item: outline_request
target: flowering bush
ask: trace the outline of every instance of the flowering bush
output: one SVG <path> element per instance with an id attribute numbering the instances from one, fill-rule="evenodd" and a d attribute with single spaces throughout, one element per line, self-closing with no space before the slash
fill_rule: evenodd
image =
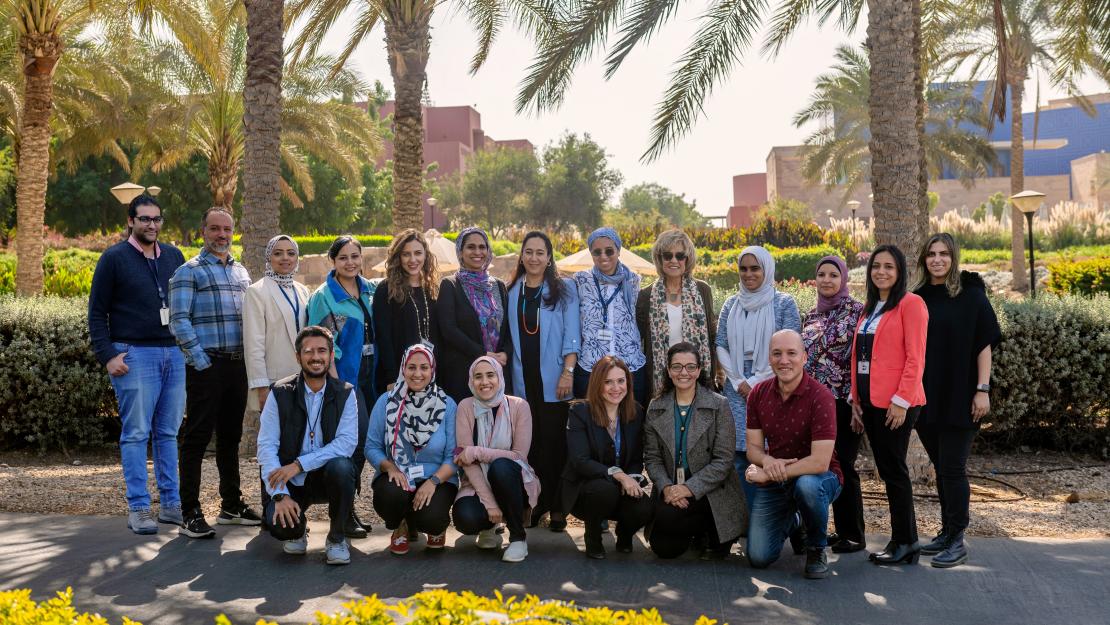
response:
<path id="1" fill-rule="evenodd" d="M 329 615 L 317 611 L 313 625 L 395 625 L 400 622 L 409 625 L 480 625 L 493 622 L 527 623 L 557 623 L 563 625 L 666 625 L 657 610 L 613 610 L 605 607 L 583 608 L 571 602 L 541 600 L 534 596 L 505 598 L 499 591 L 492 597 L 482 597 L 469 592 L 456 593 L 443 590 L 429 590 L 393 604 L 384 603 L 376 595 L 345 603 L 339 613 Z M 98 615 L 78 612 L 72 605 L 72 588 L 58 593 L 55 598 L 39 603 L 32 601 L 29 590 L 0 591 L 0 623 L 108 625 L 108 621 Z M 694 625 L 715 625 L 715 620 L 700 616 Z M 217 625 L 231 625 L 232 621 L 221 614 L 216 620 Z M 122 622 L 126 625 L 141 625 L 125 617 Z M 272 622 L 258 620 L 259 625 L 277 625 Z"/>
<path id="2" fill-rule="evenodd" d="M 1096 293 L 1110 293 L 1110 258 L 1103 257 L 1080 261 L 1066 261 L 1050 264 L 1048 269 L 1050 276 L 1047 283 L 1048 288 L 1057 293 L 1069 293 L 1090 295 Z"/>

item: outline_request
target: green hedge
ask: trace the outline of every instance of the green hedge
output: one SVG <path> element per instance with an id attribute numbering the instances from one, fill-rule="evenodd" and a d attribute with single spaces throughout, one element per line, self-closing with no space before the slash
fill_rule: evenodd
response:
<path id="1" fill-rule="evenodd" d="M 332 243 L 339 235 L 305 235 L 293 237 L 302 255 L 321 254 L 326 254 Z M 387 247 L 393 239 L 392 235 L 360 234 L 354 236 L 361 242 L 364 247 Z M 519 244 L 511 241 L 495 240 L 490 242 L 496 256 L 519 251 Z M 187 249 L 194 254 L 202 247 L 202 242 L 198 240 L 189 248 L 182 248 L 183 252 Z M 452 241 L 456 240 L 458 232 L 446 232 L 443 236 Z M 240 235 L 234 235 L 233 242 L 237 247 L 240 243 Z M 191 257 L 189 253 L 185 253 L 187 258 Z"/>
<path id="2" fill-rule="evenodd" d="M 0 298 L 0 447 L 34 447 L 42 451 L 103 443 L 119 431 L 114 395 L 106 372 L 94 357 L 89 344 L 87 321 L 87 300 L 83 298 L 19 298 L 4 294 Z"/>
<path id="3" fill-rule="evenodd" d="M 1057 293 L 1067 293 L 1089 295 L 1097 293 L 1110 293 L 1110 257 L 1105 257 L 1079 261 L 1062 261 L 1048 265 L 1049 275 L 1047 287 Z"/>
<path id="4" fill-rule="evenodd" d="M 44 293 L 48 295 L 69 297 L 89 294 L 92 276 L 100 253 L 77 249 L 67 250 L 47 250 L 44 259 Z M 15 293 L 16 256 L 11 253 L 0 253 L 0 295 Z"/>

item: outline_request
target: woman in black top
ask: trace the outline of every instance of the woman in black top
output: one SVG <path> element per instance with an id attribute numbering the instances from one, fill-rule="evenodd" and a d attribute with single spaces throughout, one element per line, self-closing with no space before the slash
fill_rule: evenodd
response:
<path id="1" fill-rule="evenodd" d="M 652 510 L 651 499 L 643 491 L 643 411 L 633 399 L 631 372 L 621 359 L 611 355 L 602 357 L 595 365 L 591 373 L 586 400 L 577 402 L 571 407 L 566 434 L 567 450 L 567 463 L 563 473 L 562 507 L 584 521 L 586 553 L 589 558 L 600 559 L 606 557 L 602 541 L 603 522 L 607 519 L 616 520 L 617 552 L 631 553 L 633 536 L 650 521 Z"/>
<path id="2" fill-rule="evenodd" d="M 487 234 L 481 228 L 469 227 L 460 232 L 456 240 L 456 249 L 460 265 L 458 272 L 442 281 L 436 307 L 440 339 L 436 346 L 436 358 L 447 366 L 439 374 L 442 388 L 457 402 L 472 395 L 468 385 L 467 366 L 479 357 L 485 355 L 491 356 L 508 369 L 512 346 L 507 311 L 507 288 L 501 280 L 489 275 L 487 270 L 493 258 Z M 507 378 L 511 379 L 511 371 L 506 371 Z M 513 394 L 511 384 L 507 392 Z"/>
<path id="3" fill-rule="evenodd" d="M 985 284 L 978 274 L 959 270 L 959 250 L 951 234 L 941 233 L 932 236 L 923 247 L 918 263 L 920 282 L 915 291 L 925 302 L 929 313 L 927 346 L 923 382 L 927 401 L 916 424 L 917 431 L 935 469 L 942 519 L 942 530 L 932 541 L 921 548 L 921 554 L 933 555 L 932 566 L 940 568 L 950 568 L 966 562 L 968 557 L 963 535 L 969 524 L 970 489 L 965 466 L 981 419 L 989 412 L 992 348 L 1000 342 L 1001 335 L 996 316 L 987 296 Z"/>
<path id="4" fill-rule="evenodd" d="M 378 395 L 392 389 L 399 372 L 400 361 L 408 346 L 422 342 L 430 347 L 437 343 L 438 331 L 435 309 L 439 286 L 435 259 L 423 234 L 414 229 L 406 229 L 395 236 L 389 247 L 386 263 L 386 279 L 378 285 L 373 298 L 372 308 L 378 359 L 375 384 Z"/>

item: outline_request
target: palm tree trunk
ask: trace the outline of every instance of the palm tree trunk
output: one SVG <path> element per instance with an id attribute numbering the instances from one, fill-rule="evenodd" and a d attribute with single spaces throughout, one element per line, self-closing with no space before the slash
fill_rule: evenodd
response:
<path id="1" fill-rule="evenodd" d="M 264 269 L 264 252 L 269 239 L 279 233 L 281 158 L 280 154 L 281 132 L 281 86 L 283 66 L 283 0 L 245 0 L 247 23 L 246 75 L 244 89 L 244 190 L 241 225 L 242 260 L 252 276 L 261 276 Z"/>
<path id="2" fill-rule="evenodd" d="M 43 272 L 44 243 L 43 238 L 45 203 L 49 168 L 51 131 L 50 123 L 54 107 L 53 88 L 53 73 L 63 48 L 60 38 L 51 33 L 43 34 L 22 35 L 19 42 L 24 61 L 24 108 L 20 131 L 16 194 L 18 234 L 16 244 L 17 257 L 16 290 L 19 295 L 37 295 L 42 293 L 44 277 Z"/>
<path id="3" fill-rule="evenodd" d="M 232 163 L 225 153 L 219 153 L 210 156 L 208 165 L 209 185 L 213 200 L 212 206 L 222 208 L 231 214 L 234 196 L 237 188 L 238 176 L 238 163 Z"/>
<path id="4" fill-rule="evenodd" d="M 916 128 L 918 140 L 918 177 L 919 181 L 918 190 L 917 235 L 914 246 L 906 250 L 911 277 L 909 281 L 910 285 L 915 284 L 917 267 L 914 259 L 931 230 L 928 190 L 929 182 L 929 173 L 925 134 L 926 103 L 925 92 L 925 64 L 922 49 L 922 29 L 920 0 L 913 2 L 914 16 L 914 54 L 917 70 L 915 74 L 916 112 Z"/>
<path id="5" fill-rule="evenodd" d="M 390 15 L 385 24 L 387 52 L 396 95 L 396 103 L 393 122 L 394 145 L 393 166 L 393 188 L 394 192 L 393 223 L 394 232 L 409 228 L 423 229 L 424 223 L 422 203 L 424 178 L 422 97 L 426 78 L 426 66 L 429 56 L 431 11 L 418 9 L 410 20 L 400 19 L 400 15 Z"/>
<path id="6" fill-rule="evenodd" d="M 869 96 L 871 173 L 876 244 L 895 244 L 908 254 L 913 254 L 920 240 L 919 217 L 922 209 L 921 166 L 921 144 L 918 125 L 918 87 L 921 68 L 919 44 L 915 47 L 915 23 L 920 21 L 920 0 L 869 0 L 868 35 L 871 92 Z"/>
<path id="7" fill-rule="evenodd" d="M 1016 71 L 1011 67 L 1013 79 L 1009 86 L 1011 101 L 1011 196 L 1024 190 L 1024 153 L 1022 107 L 1025 71 Z M 1024 241 L 1024 214 L 1011 203 L 1011 246 L 1012 290 L 1022 292 L 1029 290 L 1029 283 L 1026 275 Z"/>

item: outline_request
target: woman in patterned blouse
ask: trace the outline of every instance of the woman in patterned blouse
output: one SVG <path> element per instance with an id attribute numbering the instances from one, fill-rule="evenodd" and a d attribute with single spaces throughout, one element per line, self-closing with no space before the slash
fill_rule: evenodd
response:
<path id="1" fill-rule="evenodd" d="M 851 351 L 854 333 L 864 306 L 849 295 L 847 266 L 839 256 L 826 256 L 819 261 L 816 268 L 817 306 L 804 317 L 802 334 L 808 355 L 806 372 L 830 389 L 836 399 L 837 417 L 837 432 L 835 451 L 844 475 L 843 491 L 833 504 L 836 534 L 829 537 L 829 543 L 835 553 L 847 553 L 862 550 L 865 546 L 863 509 L 859 476 L 854 467 L 862 434 L 853 430 L 850 397 L 851 377 L 850 373 Z"/>

